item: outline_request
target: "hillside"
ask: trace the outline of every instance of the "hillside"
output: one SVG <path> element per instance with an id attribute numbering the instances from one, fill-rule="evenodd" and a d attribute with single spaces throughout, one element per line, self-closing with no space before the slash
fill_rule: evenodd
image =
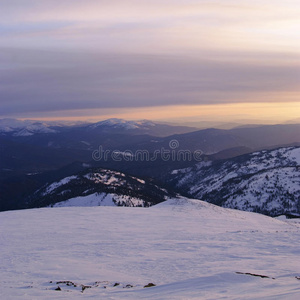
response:
<path id="1" fill-rule="evenodd" d="M 258 212 L 273 216 L 284 214 L 294 213 L 299 214 L 300 210 L 300 147 L 290 147 L 267 151 L 261 151 L 241 156 L 227 160 L 204 162 L 199 163 L 193 167 L 189 168 L 172 171 L 169 181 L 179 189 L 190 196 L 225 207 Z"/>
<path id="2" fill-rule="evenodd" d="M 140 206 L 145 207 L 164 201 L 176 194 L 156 185 L 151 179 L 145 180 L 116 171 L 100 168 L 89 168 L 77 174 L 62 178 L 58 181 L 49 183 L 42 187 L 29 197 L 27 207 L 64 206 Z"/>
<path id="3" fill-rule="evenodd" d="M 92 124 L 86 124 L 55 122 L 24 121 L 9 119 L 0 120 L 0 211 L 11 209 L 27 208 L 25 199 L 31 196 L 33 192 L 47 184 L 76 174 L 81 171 L 90 167 L 116 170 L 140 178 L 152 178 L 159 182 L 164 182 L 169 179 L 169 173 L 173 170 L 190 168 L 201 160 L 219 161 L 221 159 L 228 159 L 263 149 L 269 149 L 278 148 L 278 144 L 285 147 L 299 145 L 300 139 L 300 124 L 275 125 L 245 128 L 238 128 L 229 130 L 211 129 L 199 130 L 189 127 L 160 124 L 148 120 L 134 121 L 128 121 L 120 119 L 110 119 Z M 202 195 L 187 192 L 188 187 L 177 185 L 175 177 L 174 184 L 181 190 L 186 191 L 188 195 L 202 199 Z M 208 196 L 208 201 L 215 201 L 219 196 L 212 195 L 211 200 Z M 121 155 L 129 152 L 130 158 Z M 171 153 L 168 159 L 162 154 Z M 83 196 L 75 193 L 74 197 Z M 170 182 L 173 183 L 173 175 Z M 230 207 L 236 207 L 233 203 Z"/>

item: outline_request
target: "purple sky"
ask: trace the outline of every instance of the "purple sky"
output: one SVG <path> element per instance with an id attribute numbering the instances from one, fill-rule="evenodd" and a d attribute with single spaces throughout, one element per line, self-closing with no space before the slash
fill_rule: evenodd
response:
<path id="1" fill-rule="evenodd" d="M 214 106 L 230 104 L 255 103 L 279 106 L 283 104 L 299 107 L 300 75 L 299 65 L 300 59 L 300 1 L 283 1 L 188 1 L 172 0 L 162 1 L 124 0 L 120 1 L 66 0 L 33 1 L 11 0 L 1 4 L 0 17 L 0 117 L 37 117 L 74 116 L 95 115 L 120 114 L 131 109 L 148 112 L 150 108 L 163 109 L 180 106 L 189 107 Z"/>

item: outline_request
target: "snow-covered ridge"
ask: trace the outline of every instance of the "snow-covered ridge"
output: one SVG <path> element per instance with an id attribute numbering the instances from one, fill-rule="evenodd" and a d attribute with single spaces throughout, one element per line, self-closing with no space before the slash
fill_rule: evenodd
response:
<path id="1" fill-rule="evenodd" d="M 129 121 L 122 119 L 115 118 L 111 118 L 103 121 L 98 122 L 89 126 L 89 128 L 93 129 L 101 127 L 106 127 L 121 128 L 126 130 L 139 129 L 144 129 L 149 128 L 154 126 L 156 125 L 152 121 L 146 120 L 133 121 Z"/>
<path id="2" fill-rule="evenodd" d="M 46 122 L 43 122 L 31 120 L 23 120 L 25 121 L 14 119 L 0 119 L 0 132 L 5 133 L 11 133 L 15 136 L 30 136 L 39 133 L 56 133 L 57 131 L 50 127 L 57 126 L 55 123 L 50 124 Z"/>
<path id="3" fill-rule="evenodd" d="M 115 206 L 138 207 L 144 207 L 146 202 L 142 199 L 125 195 L 120 195 L 109 193 L 95 193 L 88 195 L 84 196 L 80 196 L 68 199 L 69 200 L 59 202 L 53 205 L 50 205 L 50 207 L 83 207 L 104 206 Z"/>
<path id="4" fill-rule="evenodd" d="M 57 182 L 55 182 L 46 187 L 44 192 L 41 194 L 44 196 L 53 192 L 60 187 L 67 184 L 74 179 L 77 179 L 77 176 L 71 176 L 64 178 Z"/>
<path id="5" fill-rule="evenodd" d="M 0 133 L 5 134 L 11 134 L 14 136 L 31 136 L 35 134 L 40 134 L 57 133 L 60 127 L 73 126 L 77 125 L 78 126 L 86 123 L 78 121 L 49 121 L 27 120 L 23 120 L 8 118 L 0 119 Z"/>
<path id="6" fill-rule="evenodd" d="M 128 179 L 125 174 L 117 171 L 114 171 L 106 169 L 99 169 L 95 172 L 88 172 L 87 174 L 83 175 L 84 178 L 93 183 L 98 184 L 103 184 L 109 186 L 121 186 L 125 185 Z M 64 178 L 57 182 L 52 183 L 44 188 L 44 190 L 42 194 L 44 196 L 53 193 L 53 192 L 57 191 L 57 189 L 69 184 L 71 182 L 75 180 L 79 180 L 80 179 L 78 175 L 73 175 Z M 132 176 L 130 176 L 130 178 L 140 183 L 145 184 L 145 181 Z"/>
<path id="7" fill-rule="evenodd" d="M 133 176 L 116 171 L 98 168 L 89 169 L 79 174 L 66 177 L 52 183 L 48 183 L 29 197 L 28 204 L 30 207 L 55 206 L 90 206 L 109 205 L 126 206 L 140 206 L 147 207 L 165 200 L 174 194 L 155 184 Z"/>
<path id="8" fill-rule="evenodd" d="M 125 174 L 120 172 L 103 169 L 101 172 L 95 172 L 89 173 L 83 176 L 89 180 L 93 181 L 95 183 L 101 183 L 107 185 L 124 185 L 126 181 Z M 133 178 L 135 177 L 130 177 Z"/>
<path id="9" fill-rule="evenodd" d="M 210 163 L 200 163 L 191 168 L 179 170 L 175 170 L 170 174 L 171 182 L 186 191 L 193 197 L 224 206 L 243 210 L 256 211 L 274 215 L 288 213 L 300 213 L 300 179 L 299 175 L 300 161 L 300 147 L 289 147 L 268 151 L 261 151 L 239 157 L 225 161 Z"/>

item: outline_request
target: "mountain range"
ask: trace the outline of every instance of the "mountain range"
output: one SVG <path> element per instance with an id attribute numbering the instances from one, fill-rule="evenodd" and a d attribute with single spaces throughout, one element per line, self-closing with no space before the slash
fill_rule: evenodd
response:
<path id="1" fill-rule="evenodd" d="M 288 148 L 281 148 L 274 150 L 265 150 L 224 160 L 201 162 L 189 168 L 181 169 L 172 171 L 168 180 L 183 193 L 191 197 L 203 200 L 224 207 L 263 213 L 268 215 L 275 216 L 283 214 L 296 215 L 300 215 L 300 147 L 290 147 Z"/>
<path id="2" fill-rule="evenodd" d="M 168 191 L 164 188 L 157 186 L 151 179 L 145 180 L 116 171 L 97 168 L 99 169 L 86 169 L 78 174 L 66 177 L 54 182 L 45 185 L 28 198 L 27 207 L 64 206 L 135 206 L 148 207 L 164 201 L 172 197 L 176 196 L 176 194 Z"/>
<path id="3" fill-rule="evenodd" d="M 144 150 L 150 153 L 161 150 L 162 148 L 170 150 L 170 141 L 176 141 L 177 145 L 173 150 L 201 151 L 204 155 L 210 155 L 213 159 L 228 158 L 258 150 L 286 145 L 295 145 L 300 143 L 300 124 L 282 125 L 269 125 L 257 127 L 229 129 L 231 130 L 211 129 L 197 130 L 191 127 L 175 126 L 160 124 L 145 120 L 139 121 L 127 121 L 119 119 L 111 119 L 92 124 L 84 124 L 68 126 L 58 122 L 43 123 L 34 121 L 5 120 L 0 120 L 0 143 L 1 159 L 0 178 L 4 178 L 31 173 L 43 172 L 60 168 L 77 161 L 88 162 L 92 161 L 92 153 L 101 147 L 106 150 L 123 152 L 127 150 L 135 152 L 139 150 Z"/>
<path id="4" fill-rule="evenodd" d="M 299 213 L 297 179 L 299 161 L 292 161 L 288 154 L 297 150 L 300 144 L 300 124 L 269 125 L 242 127 L 225 130 L 212 128 L 197 130 L 197 128 L 157 123 L 148 120 L 130 121 L 119 119 L 110 119 L 94 123 L 76 123 L 23 121 L 6 119 L 0 121 L 0 190 L 0 210 L 16 209 L 52 205 L 76 198 L 73 202 L 79 203 L 78 197 L 89 197 L 90 203 L 105 203 L 124 205 L 118 197 L 126 198 L 132 192 L 132 202 L 124 201 L 125 205 L 135 205 L 148 206 L 163 201 L 164 197 L 158 190 L 167 189 L 166 196 L 178 193 L 227 207 L 256 211 L 271 215 L 282 213 Z M 121 172 L 130 183 L 134 177 L 158 187 L 157 196 L 146 198 L 148 190 L 136 183 L 138 188 L 131 188 L 128 184 L 127 191 L 115 186 L 116 192 L 109 190 L 105 183 L 97 184 L 83 176 L 89 172 Z M 63 185 L 48 195 L 42 193 L 42 189 L 69 177 L 73 178 L 67 185 Z M 110 154 L 106 158 L 96 159 L 94 155 L 100 148 Z M 257 158 L 257 163 L 261 168 L 256 172 L 252 167 L 253 156 Z M 230 177 L 235 168 L 242 168 L 236 176 Z M 290 182 L 294 182 L 294 190 L 284 182 L 284 178 Z M 170 151 L 168 160 L 162 154 L 162 150 Z M 91 198 L 96 194 L 111 201 L 101 200 L 97 197 Z M 84 185 L 91 186 L 90 192 L 86 192 Z M 184 151 L 191 156 L 180 156 Z M 194 153 L 199 154 L 196 160 Z M 145 190 L 140 194 L 135 192 Z"/>

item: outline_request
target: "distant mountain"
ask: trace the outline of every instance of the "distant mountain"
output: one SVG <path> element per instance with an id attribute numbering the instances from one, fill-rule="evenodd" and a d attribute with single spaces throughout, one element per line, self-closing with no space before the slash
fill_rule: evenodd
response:
<path id="1" fill-rule="evenodd" d="M 48 183 L 33 194 L 28 200 L 27 207 L 64 206 L 136 206 L 147 207 L 161 202 L 176 195 L 174 192 L 170 192 L 165 189 L 160 187 L 150 180 L 145 180 L 116 171 L 100 168 L 95 169 L 88 169 L 74 175 L 66 177 L 54 182 Z"/>
<path id="2" fill-rule="evenodd" d="M 214 129 L 207 129 L 178 135 L 174 135 L 167 138 L 178 140 L 181 146 L 191 150 L 201 149 L 206 154 L 214 154 L 227 149 L 241 147 L 248 148 L 250 152 L 271 147 L 276 147 L 282 145 L 289 145 L 295 143 L 300 143 L 300 124 L 289 125 L 266 125 L 257 127 L 243 128 L 237 128 L 228 130 Z"/>
<path id="3" fill-rule="evenodd" d="M 163 137 L 174 134 L 183 134 L 189 132 L 198 130 L 196 127 L 182 126 L 158 123 L 148 120 L 129 121 L 122 119 L 113 118 L 106 120 L 86 126 L 86 130 L 95 130 L 100 131 L 104 133 L 121 134 L 132 135 L 147 135 L 159 137 Z"/>
<path id="4" fill-rule="evenodd" d="M 234 208 L 242 210 L 258 212 L 273 216 L 284 214 L 300 213 L 300 147 L 289 147 L 266 151 L 261 151 L 233 158 L 228 160 L 201 162 L 190 168 L 175 170 L 171 171 L 169 182 L 175 186 L 182 192 L 187 195 L 221 206 L 229 208 Z"/>
<path id="5" fill-rule="evenodd" d="M 149 120 L 128 121 L 123 119 L 113 118 L 90 124 L 79 122 L 49 121 L 44 122 L 32 120 L 4 119 L 0 119 L 0 134 L 5 135 L 19 137 L 24 137 L 39 134 L 57 133 L 63 134 L 67 132 L 72 135 L 72 133 L 78 133 L 80 137 L 85 133 L 89 132 L 89 134 L 94 131 L 95 133 L 118 134 L 125 134 L 132 135 L 145 134 L 155 136 L 166 136 L 174 134 L 179 134 L 197 130 L 196 127 L 181 126 L 156 123 Z"/>
<path id="6" fill-rule="evenodd" d="M 299 124 L 300 122 L 300 118 L 297 118 L 295 119 L 290 120 L 284 123 L 288 124 Z"/>
<path id="7" fill-rule="evenodd" d="M 22 174 L 40 172 L 57 169 L 77 161 L 87 162 L 92 160 L 92 153 L 101 146 L 105 149 L 115 150 L 120 149 L 139 149 L 141 144 L 151 143 L 155 134 L 161 136 L 191 131 L 195 128 L 157 124 L 147 120 L 139 121 L 127 121 L 120 119 L 111 119 L 92 124 L 77 124 L 70 126 L 60 122 L 49 122 L 45 123 L 28 120 L 24 121 L 12 119 L 2 119 L 0 122 L 0 149 L 1 153 L 0 162 L 0 177 L 9 177 Z"/>
<path id="8" fill-rule="evenodd" d="M 288 125 L 264 125 L 256 127 L 248 128 L 237 128 L 229 130 L 229 132 L 238 138 L 244 138 L 247 142 L 246 146 L 256 150 L 259 149 L 265 149 L 268 147 L 272 147 L 285 145 L 289 145 L 295 143 L 300 143 L 300 124 L 292 124 Z"/>
<path id="9" fill-rule="evenodd" d="M 169 124 L 177 124 L 177 125 L 193 127 L 198 128 L 198 130 L 203 129 L 211 128 L 222 129 L 231 129 L 236 127 L 241 126 L 246 123 L 232 122 L 228 122 L 208 121 L 188 121 L 182 122 L 184 121 L 180 120 L 176 123 L 175 122 L 171 123 L 166 123 Z"/>
<path id="10" fill-rule="evenodd" d="M 173 126 L 165 124 L 159 124 L 148 120 L 134 121 L 128 121 L 121 119 L 110 119 L 92 124 L 84 124 L 73 126 L 64 126 L 59 123 L 48 123 L 5 119 L 0 121 L 0 137 L 9 139 L 15 142 L 28 144 L 34 146 L 57 149 L 70 149 L 78 151 L 84 150 L 91 152 L 101 146 L 106 149 L 116 150 L 143 150 L 154 151 L 163 147 L 167 149 L 171 140 L 178 140 L 178 149 L 195 151 L 200 150 L 205 154 L 215 154 L 224 150 L 241 148 L 242 152 L 237 154 L 242 154 L 246 151 L 251 152 L 256 150 L 285 145 L 290 145 L 294 143 L 300 143 L 300 124 L 280 125 L 268 125 L 256 127 L 244 128 L 237 128 L 226 130 L 210 128 L 211 129 L 198 130 L 192 127 L 178 126 Z M 76 159 L 76 153 L 74 153 Z"/>
<path id="11" fill-rule="evenodd" d="M 193 131 L 189 128 L 158 124 L 147 120 L 137 121 L 127 121 L 119 119 L 110 119 L 93 124 L 79 124 L 68 126 L 57 122 L 36 124 L 36 121 L 21 121 L 21 125 L 17 122 L 10 120 L 0 124 L 10 125 L 16 131 L 1 131 L 0 138 L 0 210 L 20 208 L 24 207 L 23 199 L 47 182 L 48 172 L 52 172 L 50 177 L 54 180 L 60 179 L 61 169 L 77 165 L 79 166 L 88 165 L 92 167 L 116 170 L 139 177 L 150 177 L 163 182 L 171 170 L 191 167 L 196 163 L 196 159 L 185 159 L 184 155 L 177 159 L 179 151 L 192 154 L 198 151 L 201 161 L 213 161 L 223 159 L 227 159 L 255 151 L 278 148 L 278 146 L 295 146 L 300 145 L 300 124 L 263 126 L 252 128 L 238 128 L 229 130 L 209 129 Z M 107 159 L 97 160 L 93 154 L 101 148 L 109 153 Z M 162 149 L 173 153 L 168 160 L 162 156 Z M 120 154 L 121 162 L 111 155 L 114 151 Z M 131 152 L 129 160 L 124 159 L 126 151 Z M 183 134 L 173 134 L 181 130 L 191 131 Z M 64 176 L 70 176 L 74 174 L 70 172 Z M 25 128 L 18 127 L 25 124 Z M 48 132 L 52 129 L 56 132 Z M 172 132 L 167 136 L 163 135 Z M 26 134 L 16 134 L 22 132 Z M 153 154 L 158 152 L 158 156 Z"/>
<path id="12" fill-rule="evenodd" d="M 144 129 L 148 130 L 152 127 L 156 126 L 157 125 L 153 122 L 148 120 L 134 121 L 129 121 L 122 119 L 115 118 L 111 118 L 106 120 L 95 123 L 88 126 L 91 129 L 107 127 L 108 128 L 119 128 L 127 130 L 140 129 Z"/>
<path id="13" fill-rule="evenodd" d="M 55 133 L 57 132 L 53 127 L 55 126 L 48 124 L 44 122 L 25 120 L 25 121 L 14 119 L 0 119 L 0 134 L 10 134 L 14 136 L 31 136 L 35 134 L 48 133 Z"/>

